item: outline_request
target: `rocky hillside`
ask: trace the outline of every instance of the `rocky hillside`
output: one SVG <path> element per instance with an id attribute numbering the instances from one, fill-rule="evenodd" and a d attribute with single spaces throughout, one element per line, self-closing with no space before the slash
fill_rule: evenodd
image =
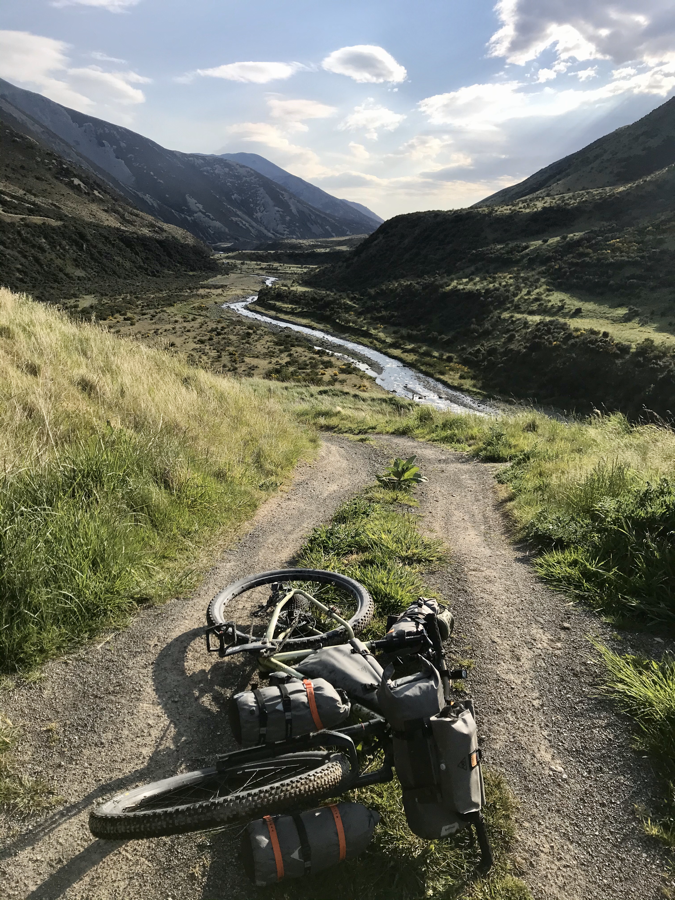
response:
<path id="1" fill-rule="evenodd" d="M 255 170 L 293 193 L 293 194 L 317 209 L 342 220 L 364 233 L 369 233 L 384 220 L 364 206 L 350 201 L 338 199 L 312 184 L 286 171 L 258 154 L 240 152 L 221 154 L 221 158 L 227 159 Z"/>
<path id="2" fill-rule="evenodd" d="M 539 171 L 520 183 L 502 190 L 481 201 L 477 206 L 492 206 L 512 203 L 525 197 L 552 196 L 597 188 L 614 187 L 635 181 L 675 163 L 675 98 L 673 98 L 633 124 L 620 128 L 576 152 Z"/>
<path id="3" fill-rule="evenodd" d="M 0 284 L 12 289 L 29 292 L 39 299 L 56 300 L 120 286 L 127 290 L 140 278 L 151 279 L 216 269 L 216 265 L 207 247 L 183 230 L 163 223 L 137 209 L 89 170 L 76 166 L 43 144 L 0 121 Z"/>
<path id="4" fill-rule="evenodd" d="M 181 153 L 169 150 L 130 130 L 66 108 L 38 94 L 18 88 L 0 79 L 0 113 L 7 122 L 44 142 L 56 152 L 88 168 L 129 199 L 139 208 L 166 223 L 183 228 L 209 244 L 244 247 L 280 238 L 321 238 L 374 231 L 375 223 L 351 210 L 348 220 L 316 209 L 273 181 L 250 168 L 215 155 Z"/>

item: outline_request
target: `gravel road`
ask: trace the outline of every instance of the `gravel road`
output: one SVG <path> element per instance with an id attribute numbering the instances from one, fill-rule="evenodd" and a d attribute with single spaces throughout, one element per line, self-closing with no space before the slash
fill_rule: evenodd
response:
<path id="1" fill-rule="evenodd" d="M 0 819 L 0 896 L 25 900 L 238 900 L 263 895 L 243 880 L 236 858 L 236 832 L 122 843 L 93 840 L 86 821 L 92 804 L 125 788 L 206 764 L 213 754 L 233 748 L 222 705 L 228 694 L 250 678 L 244 663 L 224 664 L 206 655 L 201 634 L 206 604 L 221 586 L 248 573 L 289 564 L 311 528 L 327 519 L 341 502 L 372 480 L 390 456 L 417 454 L 430 481 L 418 491 L 425 530 L 440 535 L 452 548 L 452 565 L 432 576 L 458 617 L 457 654 L 475 659 L 470 685 L 477 702 L 487 764 L 503 771 L 521 803 L 517 866 L 539 900 L 654 900 L 663 896 L 665 860 L 656 844 L 640 835 L 634 807 L 650 804 L 656 786 L 648 762 L 630 750 L 628 727 L 596 693 L 599 668 L 587 636 L 609 636 L 599 620 L 538 583 L 526 557 L 509 541 L 490 467 L 432 445 L 401 438 L 381 439 L 376 446 L 328 436 L 316 461 L 299 467 L 290 486 L 260 509 L 247 533 L 218 561 L 195 596 L 141 612 L 130 628 L 65 659 L 47 665 L 44 679 L 3 696 L 3 712 L 25 728 L 18 759 L 25 773 L 44 776 L 64 799 L 55 813 L 31 825 Z"/>

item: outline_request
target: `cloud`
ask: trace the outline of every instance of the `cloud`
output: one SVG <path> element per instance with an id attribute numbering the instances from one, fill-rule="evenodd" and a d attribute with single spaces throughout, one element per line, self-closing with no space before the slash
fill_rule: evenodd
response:
<path id="1" fill-rule="evenodd" d="M 398 114 L 376 103 L 373 99 L 369 98 L 360 106 L 355 107 L 354 111 L 339 125 L 340 130 L 357 131 L 363 131 L 368 139 L 377 140 L 379 130 L 394 131 L 407 116 Z"/>
<path id="2" fill-rule="evenodd" d="M 132 71 L 106 71 L 99 66 L 71 67 L 68 55 L 68 45 L 61 41 L 27 32 L 0 31 L 0 77 L 35 90 L 55 101 L 83 112 L 100 112 L 129 122 L 129 109 L 145 101 L 144 91 L 132 85 L 148 84 L 150 80 Z"/>
<path id="3" fill-rule="evenodd" d="M 426 98 L 418 104 L 419 109 L 436 125 L 450 125 L 467 129 L 489 131 L 510 120 L 534 117 L 558 117 L 584 107 L 590 107 L 623 96 L 651 94 L 665 96 L 675 88 L 675 58 L 672 62 L 640 71 L 630 69 L 616 70 L 613 79 L 606 84 L 594 89 L 571 88 L 555 90 L 549 87 L 533 91 L 531 85 L 514 81 L 491 84 L 474 84 L 455 91 Z M 585 70 L 582 79 L 592 77 Z"/>
<path id="4" fill-rule="evenodd" d="M 126 60 L 110 56 L 102 52 L 96 51 L 90 52 L 90 57 L 98 61 L 105 62 L 109 62 L 122 65 L 127 65 Z"/>
<path id="5" fill-rule="evenodd" d="M 111 12 L 123 12 L 129 8 L 138 4 L 141 0 L 52 0 L 51 5 L 57 7 L 64 7 L 78 5 L 105 9 Z"/>
<path id="6" fill-rule="evenodd" d="M 401 65 L 383 48 L 375 45 L 356 45 L 339 49 L 326 56 L 321 65 L 326 71 L 347 76 L 360 83 L 399 83 L 404 81 L 407 76 L 407 70 Z"/>
<path id="7" fill-rule="evenodd" d="M 249 62 L 237 62 L 207 69 L 200 69 L 193 73 L 188 74 L 185 78 L 191 80 L 191 75 L 198 75 L 225 79 L 238 82 L 264 84 L 276 80 L 285 80 L 304 67 L 298 63 L 268 62 Z"/>
<path id="8" fill-rule="evenodd" d="M 274 96 L 269 96 L 267 102 L 272 118 L 279 121 L 282 126 L 291 131 L 307 131 L 308 127 L 304 124 L 304 120 L 330 118 L 338 112 L 336 108 L 313 100 L 297 99 L 285 99 Z"/>
<path id="9" fill-rule="evenodd" d="M 349 147 L 353 155 L 356 159 L 365 160 L 370 158 L 370 154 L 364 145 L 356 142 L 350 142 Z"/>
<path id="10" fill-rule="evenodd" d="M 307 148 L 294 144 L 281 128 L 269 123 L 255 122 L 244 122 L 232 125 L 228 128 L 228 132 L 240 141 L 259 143 L 272 148 L 280 152 L 286 165 L 292 165 L 296 171 L 302 172 L 303 177 L 313 178 L 325 173 L 327 169 L 322 165 L 318 156 L 315 152 Z"/>
<path id="11" fill-rule="evenodd" d="M 520 65 L 535 59 L 549 48 L 553 48 L 559 59 L 589 60 L 606 58 L 621 63 L 636 60 L 652 63 L 665 61 L 672 52 L 675 41 L 675 10 L 670 0 L 547 0 L 499 0 L 495 8 L 502 26 L 493 36 L 489 44 L 490 54 Z"/>

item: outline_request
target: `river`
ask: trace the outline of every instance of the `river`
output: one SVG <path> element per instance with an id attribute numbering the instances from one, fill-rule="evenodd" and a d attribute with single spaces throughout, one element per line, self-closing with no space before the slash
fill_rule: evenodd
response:
<path id="1" fill-rule="evenodd" d="M 367 346 L 340 338 L 319 330 L 272 318 L 250 310 L 248 306 L 257 300 L 259 295 L 255 294 L 240 301 L 224 304 L 224 308 L 229 308 L 241 315 L 260 322 L 291 330 L 340 348 L 335 351 L 328 351 L 339 357 L 347 360 L 371 377 L 385 390 L 403 398 L 440 409 L 460 413 L 473 413 L 481 415 L 493 415 L 497 410 L 459 391 L 449 388 L 436 380 L 405 365 L 401 362 Z M 277 279 L 270 277 L 265 279 L 265 284 L 270 287 Z M 365 364 L 364 359 L 368 360 L 372 365 Z"/>

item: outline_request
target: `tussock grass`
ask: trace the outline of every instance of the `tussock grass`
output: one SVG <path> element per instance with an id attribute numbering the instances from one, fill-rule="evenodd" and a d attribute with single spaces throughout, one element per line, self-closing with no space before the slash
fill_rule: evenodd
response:
<path id="1" fill-rule="evenodd" d="M 421 900 L 426 897 L 507 900 L 532 900 L 526 885 L 510 873 L 509 853 L 515 839 L 515 802 L 504 779 L 496 773 L 486 772 L 487 809 L 486 818 L 497 863 L 488 879 L 477 878 L 478 853 L 466 831 L 451 839 L 430 842 L 416 837 L 407 826 L 398 781 L 357 790 L 346 796 L 380 812 L 381 820 L 370 848 L 365 854 L 322 875 L 274 887 L 269 895 L 282 900 L 343 900 L 348 897 L 367 897 L 376 900 Z M 376 617 L 368 633 L 380 637 L 388 614 L 399 613 L 421 595 L 434 596 L 422 577 L 446 559 L 442 542 L 423 537 L 418 531 L 413 499 L 408 493 L 375 486 L 342 505 L 328 525 L 317 527 L 307 541 L 297 561 L 299 565 L 331 569 L 355 578 L 366 586 L 375 600 Z"/>
<path id="2" fill-rule="evenodd" d="M 0 669 L 25 669 L 106 627 L 123 623 L 139 602 L 159 601 L 189 586 L 203 565 L 202 547 L 235 529 L 282 480 L 311 442 L 305 429 L 290 420 L 276 398 L 266 397 L 247 385 L 191 368 L 182 358 L 117 338 L 92 325 L 76 325 L 60 312 L 0 288 L 0 644 Z"/>
<path id="3" fill-rule="evenodd" d="M 608 668 L 604 691 L 634 721 L 637 746 L 651 755 L 668 787 L 661 812 L 655 817 L 644 816 L 644 827 L 648 833 L 675 849 L 675 657 L 667 654 L 658 660 L 632 655 L 622 655 L 614 653 L 604 646 L 597 646 Z"/>

